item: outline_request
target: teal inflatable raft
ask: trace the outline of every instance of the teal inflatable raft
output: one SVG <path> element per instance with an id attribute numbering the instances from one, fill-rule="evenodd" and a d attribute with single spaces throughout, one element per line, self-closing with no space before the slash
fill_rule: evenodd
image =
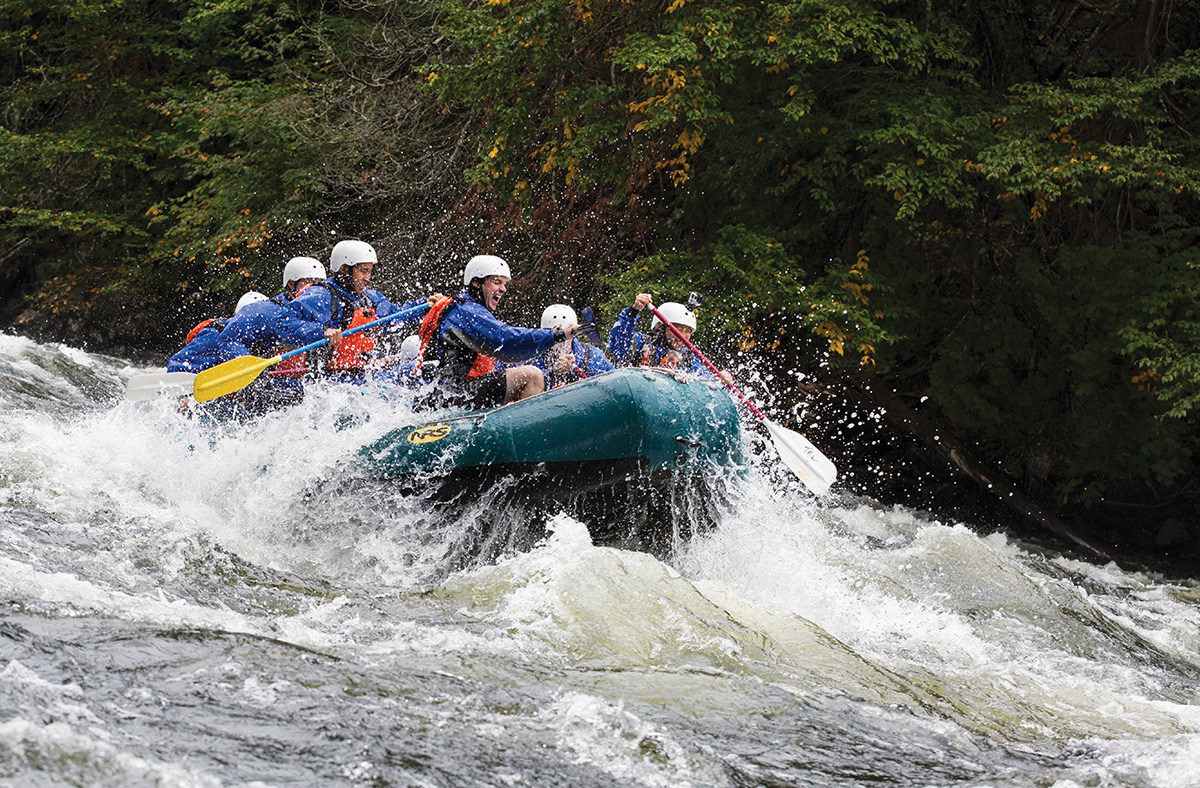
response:
<path id="1" fill-rule="evenodd" d="M 667 553 L 692 531 L 710 525 L 729 482 L 743 471 L 746 461 L 736 405 L 723 386 L 663 370 L 638 368 L 613 371 L 491 410 L 452 416 L 393 430 L 360 450 L 358 466 L 365 475 L 417 490 L 438 489 L 437 505 L 470 504 L 494 514 L 503 509 L 505 522 L 513 522 L 513 505 L 526 509 L 525 522 L 544 522 L 544 516 L 562 510 L 585 521 L 595 542 Z"/>

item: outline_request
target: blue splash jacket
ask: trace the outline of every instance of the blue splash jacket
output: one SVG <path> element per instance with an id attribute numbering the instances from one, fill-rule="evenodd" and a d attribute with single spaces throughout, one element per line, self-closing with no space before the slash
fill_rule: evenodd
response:
<path id="1" fill-rule="evenodd" d="M 648 340 L 645 334 L 635 331 L 635 326 L 640 313 L 628 307 L 621 311 L 610 332 L 608 343 L 609 350 L 616 362 L 626 366 L 637 366 L 642 364 L 643 350 Z M 703 362 L 685 347 L 679 351 L 684 360 L 684 368 L 693 374 L 706 379 L 716 381 L 715 377 Z M 659 365 L 666 354 L 672 351 L 663 344 L 656 344 L 651 361 L 652 365 Z"/>
<path id="2" fill-rule="evenodd" d="M 324 331 L 324 325 L 303 318 L 292 302 L 284 306 L 269 300 L 247 305 L 225 322 L 220 330 L 210 325 L 202 330 L 168 361 L 167 371 L 199 372 L 239 356 L 254 355 L 268 357 L 275 354 L 280 348 L 306 345 L 321 339 Z"/>

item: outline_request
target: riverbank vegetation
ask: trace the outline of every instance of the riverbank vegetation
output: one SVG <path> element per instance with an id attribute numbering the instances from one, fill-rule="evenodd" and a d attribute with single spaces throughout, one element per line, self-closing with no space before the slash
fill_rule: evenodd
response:
<path id="1" fill-rule="evenodd" d="M 1197 266 L 1200 4 L 1193 2 L 1033 3 L 997 0 L 969 3 L 677 0 L 489 0 L 479 2 L 213 0 L 1 1 L 0 270 L 7 320 L 23 330 L 91 336 L 121 351 L 170 352 L 194 319 L 224 307 L 250 286 L 274 293 L 281 265 L 292 254 L 323 256 L 341 236 L 370 239 L 383 254 L 383 289 L 403 297 L 450 286 L 463 257 L 479 250 L 504 254 L 518 269 L 516 312 L 530 319 L 550 297 L 601 305 L 609 320 L 634 291 L 649 288 L 665 301 L 705 292 L 702 339 L 722 363 L 740 349 L 773 378 L 780 411 L 816 390 L 837 387 L 918 411 L 935 426 L 926 441 L 969 455 L 1010 492 L 1111 542 L 1200 539 L 1196 409 L 1200 406 L 1200 271 Z"/>

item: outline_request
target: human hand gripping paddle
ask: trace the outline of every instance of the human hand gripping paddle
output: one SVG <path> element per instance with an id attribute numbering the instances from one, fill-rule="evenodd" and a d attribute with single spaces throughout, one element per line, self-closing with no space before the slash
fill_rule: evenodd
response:
<path id="1" fill-rule="evenodd" d="M 768 419 L 732 382 L 725 381 L 725 386 L 739 397 L 742 401 L 765 426 L 782 461 L 815 495 L 825 494 L 836 479 L 837 471 L 833 463 L 805 438 L 797 432 L 785 428 Z M 691 343 L 657 308 L 650 304 L 653 314 L 698 358 L 721 380 L 721 371 Z"/>
<path id="2" fill-rule="evenodd" d="M 212 367 L 197 374 L 194 383 L 193 395 L 197 402 L 202 403 L 240 390 L 250 384 L 266 369 L 287 359 L 327 344 L 331 340 L 325 338 L 268 359 L 251 356 L 242 356 Z M 363 331 L 397 319 L 414 316 L 429 310 L 430 304 L 422 304 L 343 331 L 342 337 Z"/>

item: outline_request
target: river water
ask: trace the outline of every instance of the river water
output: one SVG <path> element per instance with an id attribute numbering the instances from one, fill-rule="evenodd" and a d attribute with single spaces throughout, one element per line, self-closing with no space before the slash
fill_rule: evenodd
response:
<path id="1" fill-rule="evenodd" d="M 467 522 L 434 525 L 420 502 L 357 489 L 336 494 L 346 455 L 404 419 L 403 407 L 351 392 L 320 392 L 295 410 L 236 427 L 214 428 L 176 414 L 172 401 L 123 402 L 123 380 L 142 371 L 116 359 L 0 334 L 0 786 L 42 786 L 1170 786 L 1200 786 L 1200 587 L 1056 556 L 998 535 L 979 536 L 963 523 L 933 521 L 843 492 L 819 502 L 765 460 L 740 485 L 715 530 L 684 545 L 667 563 L 646 554 L 593 546 L 580 522 L 551 516 L 548 537 L 533 549 L 481 564 L 450 562 L 445 546 Z"/>

